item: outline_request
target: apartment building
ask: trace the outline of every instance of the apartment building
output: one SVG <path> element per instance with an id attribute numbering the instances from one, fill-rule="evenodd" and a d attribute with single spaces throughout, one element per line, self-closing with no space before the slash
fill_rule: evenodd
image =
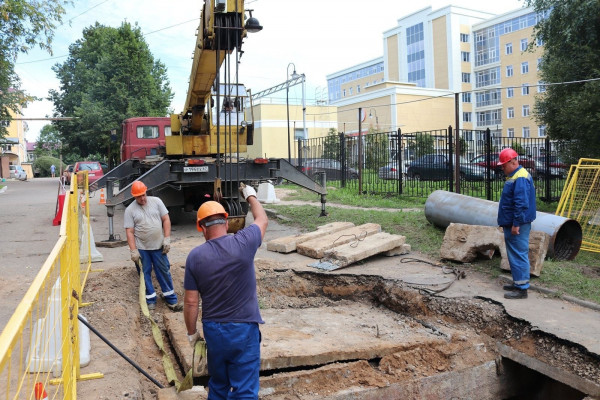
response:
<path id="1" fill-rule="evenodd" d="M 545 90 L 537 75 L 541 51 L 540 43 L 535 43 L 529 52 L 537 17 L 532 8 L 523 8 L 498 16 L 480 11 L 451 6 L 436 10 L 429 7 L 399 19 L 397 25 L 383 33 L 383 57 L 327 75 L 330 104 L 339 107 L 338 119 L 341 126 L 357 119 L 355 114 L 349 119 L 343 115 L 345 110 L 377 108 L 380 122 L 386 120 L 382 131 L 402 128 L 403 132 L 422 131 L 445 128 L 449 125 L 466 130 L 491 130 L 494 136 L 531 137 L 545 137 L 545 127 L 537 125 L 532 115 L 536 95 Z M 457 94 L 459 104 L 456 108 L 455 98 Z"/>

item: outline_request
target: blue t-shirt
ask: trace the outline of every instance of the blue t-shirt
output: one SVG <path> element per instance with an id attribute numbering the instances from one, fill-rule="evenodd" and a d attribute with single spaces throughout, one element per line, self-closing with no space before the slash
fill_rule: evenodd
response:
<path id="1" fill-rule="evenodd" d="M 202 321 L 225 322 L 245 322 L 264 323 L 260 314 L 257 297 L 254 257 L 262 241 L 260 228 L 253 224 L 248 227 L 239 231 L 234 235 L 225 235 L 207 242 L 193 249 L 187 257 L 185 270 L 184 285 L 184 290 L 196 290 L 200 293 L 202 300 Z"/>

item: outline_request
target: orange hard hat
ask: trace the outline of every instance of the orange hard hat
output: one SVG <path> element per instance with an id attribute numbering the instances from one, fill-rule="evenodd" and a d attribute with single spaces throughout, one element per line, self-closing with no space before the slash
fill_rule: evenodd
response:
<path id="1" fill-rule="evenodd" d="M 143 182 L 139 181 L 134 181 L 131 187 L 131 192 L 132 196 L 136 197 L 144 195 L 146 193 L 147 189 L 146 185 Z"/>
<path id="2" fill-rule="evenodd" d="M 211 216 L 220 214 L 227 218 L 229 214 L 225 210 L 223 206 L 219 203 L 215 201 L 207 201 L 201 205 L 197 212 L 197 227 L 198 231 L 202 231 L 200 227 L 200 222 L 206 218 Z"/>
<path id="3" fill-rule="evenodd" d="M 496 165 L 500 166 L 505 164 L 511 160 L 518 157 L 518 155 L 516 151 L 511 148 L 505 148 L 500 152 L 499 157 L 499 161 Z"/>

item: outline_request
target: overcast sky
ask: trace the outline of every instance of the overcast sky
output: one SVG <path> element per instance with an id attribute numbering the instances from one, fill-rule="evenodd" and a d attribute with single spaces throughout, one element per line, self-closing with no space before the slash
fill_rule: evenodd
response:
<path id="1" fill-rule="evenodd" d="M 240 67 L 240 81 L 255 93 L 286 81 L 288 65 L 293 62 L 298 73 L 306 74 L 307 88 L 306 99 L 326 96 L 326 75 L 383 55 L 383 32 L 396 26 L 397 19 L 429 6 L 435 10 L 450 4 L 497 14 L 501 14 L 522 7 L 522 0 L 483 1 L 477 0 L 428 0 L 424 1 L 356 0 L 246 0 L 245 8 L 254 10 L 253 14 L 264 28 L 261 32 L 250 35 L 245 39 Z M 139 25 L 154 56 L 167 66 L 170 83 L 175 94 L 172 104 L 173 111 L 181 112 L 185 102 L 196 32 L 203 0 L 74 0 L 74 6 L 68 6 L 64 24 L 56 29 L 52 56 L 37 49 L 19 57 L 16 68 L 26 91 L 33 95 L 46 98 L 49 89 L 59 89 L 56 76 L 51 67 L 66 60 L 69 45 L 81 37 L 83 28 L 92 25 L 97 21 L 103 25 L 117 27 L 125 20 Z M 44 100 L 32 104 L 24 110 L 25 117 L 37 118 L 51 115 L 53 107 L 51 102 Z M 26 136 L 29 141 L 35 141 L 41 129 L 48 121 L 28 121 L 29 130 Z M 297 86 L 290 89 L 290 99 L 301 99 L 301 87 Z M 285 91 L 278 95 L 285 99 Z"/>

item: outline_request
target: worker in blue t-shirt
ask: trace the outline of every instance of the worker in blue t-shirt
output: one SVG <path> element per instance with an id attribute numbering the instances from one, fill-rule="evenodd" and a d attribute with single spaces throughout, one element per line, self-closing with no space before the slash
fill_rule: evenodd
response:
<path id="1" fill-rule="evenodd" d="M 508 299 L 522 299 L 528 297 L 527 292 L 529 285 L 530 273 L 529 250 L 529 240 L 531 224 L 536 219 L 536 197 L 533 179 L 526 169 L 519 165 L 517 152 L 510 148 L 506 148 L 500 152 L 498 165 L 502 167 L 506 179 L 499 203 L 497 223 L 503 228 L 507 255 L 513 280 L 513 285 L 506 285 L 502 288 L 508 292 L 503 296 Z"/>
<path id="2" fill-rule="evenodd" d="M 208 201 L 202 204 L 197 213 L 197 229 L 203 232 L 206 242 L 192 250 L 186 260 L 184 283 L 184 318 L 190 343 L 193 347 L 200 336 L 197 327 L 200 296 L 202 300 L 202 326 L 207 348 L 207 365 L 210 376 L 208 399 L 245 398 L 258 398 L 260 361 L 260 345 L 261 337 L 258 325 L 264 323 L 260 314 L 257 295 L 254 258 L 264 236 L 268 223 L 268 218 L 252 187 L 242 185 L 241 192 L 250 207 L 255 222 L 233 235 L 228 235 L 228 215 L 222 205 L 214 201 Z"/>

